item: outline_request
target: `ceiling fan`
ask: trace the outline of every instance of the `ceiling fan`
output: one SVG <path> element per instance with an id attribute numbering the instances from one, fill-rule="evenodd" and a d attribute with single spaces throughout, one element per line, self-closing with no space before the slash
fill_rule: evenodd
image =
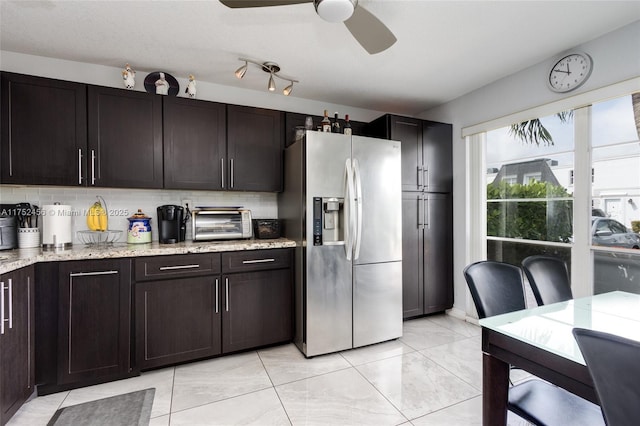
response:
<path id="1" fill-rule="evenodd" d="M 230 8 L 246 8 L 279 6 L 306 3 L 313 3 L 318 15 L 329 22 L 343 22 L 354 37 L 370 55 L 384 51 L 393 45 L 397 39 L 389 29 L 376 17 L 362 6 L 358 4 L 358 0 L 218 0 L 224 5 Z"/>

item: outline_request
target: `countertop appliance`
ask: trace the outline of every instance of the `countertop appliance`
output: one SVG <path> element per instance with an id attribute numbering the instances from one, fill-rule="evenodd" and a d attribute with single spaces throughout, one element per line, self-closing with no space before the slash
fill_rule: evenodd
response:
<path id="1" fill-rule="evenodd" d="M 402 260 L 401 159 L 400 142 L 356 136 L 307 131 L 305 137 L 286 148 L 284 191 L 278 197 L 278 215 L 283 222 L 284 236 L 296 241 L 295 271 L 296 301 L 296 334 L 294 340 L 299 349 L 308 357 L 367 345 L 401 337 L 402 333 Z"/>
<path id="2" fill-rule="evenodd" d="M 17 220 L 16 216 L 10 215 L 0 214 L 0 250 L 7 250 L 17 248 Z"/>
<path id="3" fill-rule="evenodd" d="M 250 210 L 244 209 L 240 207 L 196 207 L 191 211 L 192 221 L 192 235 L 194 241 L 202 241 L 226 239 L 239 239 L 252 237 L 252 222 Z"/>
<path id="4" fill-rule="evenodd" d="M 158 207 L 157 207 L 159 243 L 164 244 L 173 244 L 185 241 L 186 235 L 186 222 L 188 219 L 188 215 L 185 215 L 184 207 L 177 205 L 163 205 Z"/>

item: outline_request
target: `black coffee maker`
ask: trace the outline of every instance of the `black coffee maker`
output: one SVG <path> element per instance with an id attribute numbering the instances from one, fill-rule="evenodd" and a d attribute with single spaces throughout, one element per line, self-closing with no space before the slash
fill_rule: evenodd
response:
<path id="1" fill-rule="evenodd" d="M 185 212 L 183 207 L 178 205 L 164 205 L 157 207 L 159 239 L 159 243 L 164 244 L 171 244 L 185 241 L 186 231 L 186 222 L 189 216 L 185 216 Z"/>

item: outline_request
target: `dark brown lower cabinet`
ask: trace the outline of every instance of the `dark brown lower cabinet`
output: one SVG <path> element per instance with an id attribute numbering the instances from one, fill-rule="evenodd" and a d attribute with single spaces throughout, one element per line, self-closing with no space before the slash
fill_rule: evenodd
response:
<path id="1" fill-rule="evenodd" d="M 237 252 L 145 257 L 135 259 L 135 325 L 137 366 L 144 370 L 292 340 L 292 306 L 291 249 L 273 249 Z"/>
<path id="2" fill-rule="evenodd" d="M 58 384 L 78 384 L 114 380 L 125 376 L 130 373 L 131 283 L 130 259 L 108 259 L 61 262 L 59 268 L 58 353 Z"/>
<path id="3" fill-rule="evenodd" d="M 225 289 L 225 297 L 222 323 L 223 327 L 223 334 L 222 349 L 224 353 L 237 351 L 254 347 L 291 340 L 292 334 L 292 282 L 290 269 L 281 269 L 253 272 L 224 275 Z"/>
<path id="4" fill-rule="evenodd" d="M 136 304 L 136 347 L 138 363 L 141 369 L 151 368 L 221 354 L 221 316 L 218 306 L 220 295 L 220 276 L 204 276 L 137 283 L 135 292 Z"/>
<path id="5" fill-rule="evenodd" d="M 452 238 L 453 229 L 452 220 L 452 194 L 439 193 L 403 192 L 402 207 L 403 217 L 403 315 L 405 319 L 446 310 L 453 306 L 453 261 Z"/>
<path id="6" fill-rule="evenodd" d="M 104 259 L 41 263 L 36 265 L 35 307 L 36 347 L 36 383 L 38 395 L 42 395 L 119 379 L 140 374 L 131 366 L 131 259 Z"/>
<path id="7" fill-rule="evenodd" d="M 30 396 L 34 391 L 35 380 L 34 365 L 34 282 L 34 266 L 30 266 L 2 275 L 0 279 L 2 293 L 0 297 L 1 304 L 0 357 L 0 424 L 4 425 Z"/>

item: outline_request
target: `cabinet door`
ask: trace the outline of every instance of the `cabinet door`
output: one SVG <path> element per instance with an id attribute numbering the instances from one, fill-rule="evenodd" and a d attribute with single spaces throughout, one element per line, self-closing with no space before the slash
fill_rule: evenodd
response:
<path id="1" fill-rule="evenodd" d="M 162 97 L 145 93 L 97 86 L 89 86 L 88 95 L 88 130 L 89 150 L 87 154 L 88 169 L 87 174 L 88 185 L 129 188 L 162 188 L 163 182 L 162 123 Z"/>
<path id="2" fill-rule="evenodd" d="M 222 303 L 223 315 L 222 321 L 223 327 L 222 352 L 226 353 L 291 340 L 292 336 L 292 282 L 290 269 L 274 270 L 223 275 L 225 289 Z"/>
<path id="3" fill-rule="evenodd" d="M 164 188 L 188 189 L 219 190 L 223 189 L 226 153 L 226 109 L 224 104 L 172 97 L 165 97 L 163 101 Z"/>
<path id="4" fill-rule="evenodd" d="M 391 128 L 390 139 L 401 141 L 402 163 L 402 191 L 415 191 L 423 189 L 423 172 L 422 129 L 421 120 L 404 117 L 391 116 Z"/>
<path id="5" fill-rule="evenodd" d="M 87 123 L 86 110 L 86 85 L 43 78 L 7 73 L 2 73 L 1 86 L 2 97 L 1 106 L 1 183 L 59 185 L 76 185 L 83 184 L 84 164 L 82 156 L 86 154 Z"/>
<path id="6" fill-rule="evenodd" d="M 1 276 L 0 281 L 2 285 L 2 319 L 3 325 L 0 337 L 0 399 L 1 405 L 0 424 L 5 424 L 28 398 L 33 393 L 35 380 L 34 371 L 34 330 L 33 267 L 27 267 Z"/>
<path id="7" fill-rule="evenodd" d="M 219 275 L 136 283 L 136 357 L 139 367 L 144 369 L 182 362 L 219 354 L 221 350 L 221 318 L 219 301 L 221 296 Z"/>
<path id="8" fill-rule="evenodd" d="M 422 194 L 405 192 L 402 198 L 402 259 L 403 299 L 403 318 L 408 318 L 418 316 L 423 314 L 423 267 L 424 263 L 423 254 L 424 203 Z"/>
<path id="9" fill-rule="evenodd" d="M 453 188 L 452 142 L 452 126 L 448 124 L 435 122 L 423 121 L 423 145 L 424 179 L 425 191 L 434 192 L 451 192 Z"/>
<path id="10" fill-rule="evenodd" d="M 59 268 L 59 306 L 58 341 L 59 347 L 58 384 L 71 383 L 86 380 L 112 379 L 122 377 L 129 372 L 130 342 L 131 281 L 130 260 L 121 260 L 102 260 L 61 262 Z"/>
<path id="11" fill-rule="evenodd" d="M 424 236 L 424 314 L 443 311 L 452 307 L 453 303 L 453 252 L 452 245 L 453 219 L 452 198 L 451 194 L 425 194 L 426 200 L 425 212 L 426 218 Z"/>
<path id="12" fill-rule="evenodd" d="M 232 105 L 227 105 L 227 146 L 229 170 L 229 181 L 226 189 L 245 191 L 267 191 L 276 192 L 282 190 L 283 170 L 282 160 L 283 152 L 283 134 L 284 120 L 283 113 L 279 111 Z"/>

